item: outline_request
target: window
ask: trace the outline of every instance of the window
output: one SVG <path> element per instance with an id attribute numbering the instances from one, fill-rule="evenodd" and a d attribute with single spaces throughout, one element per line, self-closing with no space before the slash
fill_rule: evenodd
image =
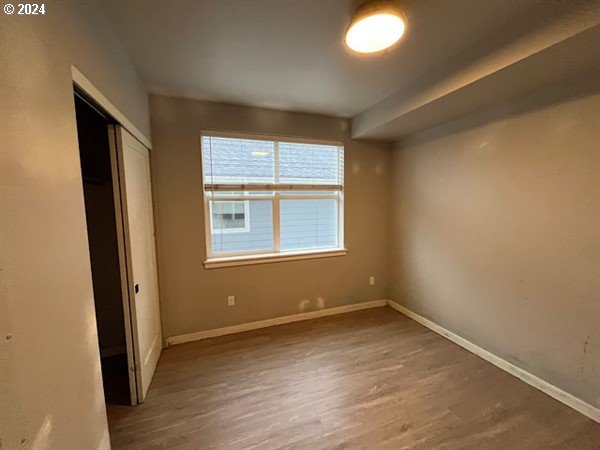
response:
<path id="1" fill-rule="evenodd" d="M 343 251 L 343 192 L 344 148 L 338 143 L 307 141 L 282 138 L 270 138 L 228 134 L 203 133 L 201 142 L 202 154 L 205 210 L 207 214 L 207 235 L 208 263 L 217 260 L 232 260 L 280 257 L 302 254 L 332 253 Z"/>
<path id="2" fill-rule="evenodd" d="M 211 234 L 230 233 L 249 232 L 249 205 L 247 201 L 240 202 L 232 201 L 216 201 L 211 204 Z"/>

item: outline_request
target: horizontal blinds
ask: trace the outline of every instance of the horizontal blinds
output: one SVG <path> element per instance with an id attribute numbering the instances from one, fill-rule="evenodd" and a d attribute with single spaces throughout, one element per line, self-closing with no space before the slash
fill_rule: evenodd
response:
<path id="1" fill-rule="evenodd" d="M 305 143 L 212 136 L 202 136 L 202 145 L 204 185 L 206 191 L 240 191 L 307 190 L 334 191 L 343 190 L 344 151 L 342 146 L 313 143 Z"/>

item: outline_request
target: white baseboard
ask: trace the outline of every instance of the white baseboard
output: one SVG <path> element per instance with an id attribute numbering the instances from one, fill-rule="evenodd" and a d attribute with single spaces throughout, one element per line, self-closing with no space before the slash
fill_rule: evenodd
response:
<path id="1" fill-rule="evenodd" d="M 388 305 L 399 312 L 455 343 L 512 375 L 586 416 L 595 421 L 600 423 L 600 409 L 591 405 L 553 385 L 548 382 L 541 379 L 521 368 L 513 364 L 459 336 L 426 318 L 388 299 Z"/>
<path id="2" fill-rule="evenodd" d="M 181 335 L 171 336 L 166 339 L 167 346 L 232 334 L 289 323 L 312 319 L 366 309 L 387 306 L 388 300 L 374 300 L 360 303 L 325 309 L 264 320 L 203 331 Z"/>

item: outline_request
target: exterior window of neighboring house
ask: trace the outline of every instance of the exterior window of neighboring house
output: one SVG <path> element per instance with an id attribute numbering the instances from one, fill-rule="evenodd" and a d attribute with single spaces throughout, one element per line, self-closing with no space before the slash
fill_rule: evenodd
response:
<path id="1" fill-rule="evenodd" d="M 233 201 L 215 201 L 210 204 L 211 208 L 211 234 L 228 233 L 241 233 L 250 231 L 249 211 L 249 201 L 243 201 L 239 202 Z"/>
<path id="2" fill-rule="evenodd" d="M 203 133 L 201 141 L 206 228 L 208 262 L 221 258 L 257 256 L 290 255 L 301 253 L 321 253 L 344 250 L 343 231 L 344 159 L 344 149 L 341 143 L 216 133 Z"/>

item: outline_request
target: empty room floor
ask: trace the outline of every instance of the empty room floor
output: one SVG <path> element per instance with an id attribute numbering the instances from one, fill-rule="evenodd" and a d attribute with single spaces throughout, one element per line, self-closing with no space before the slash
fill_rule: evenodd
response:
<path id="1" fill-rule="evenodd" d="M 164 351 L 145 402 L 137 407 L 110 406 L 108 415 L 113 449 L 194 448 L 242 449 L 307 448 L 432 448 L 599 449 L 600 425 L 501 370 L 388 307 L 373 309 L 290 324 L 175 346 Z"/>

